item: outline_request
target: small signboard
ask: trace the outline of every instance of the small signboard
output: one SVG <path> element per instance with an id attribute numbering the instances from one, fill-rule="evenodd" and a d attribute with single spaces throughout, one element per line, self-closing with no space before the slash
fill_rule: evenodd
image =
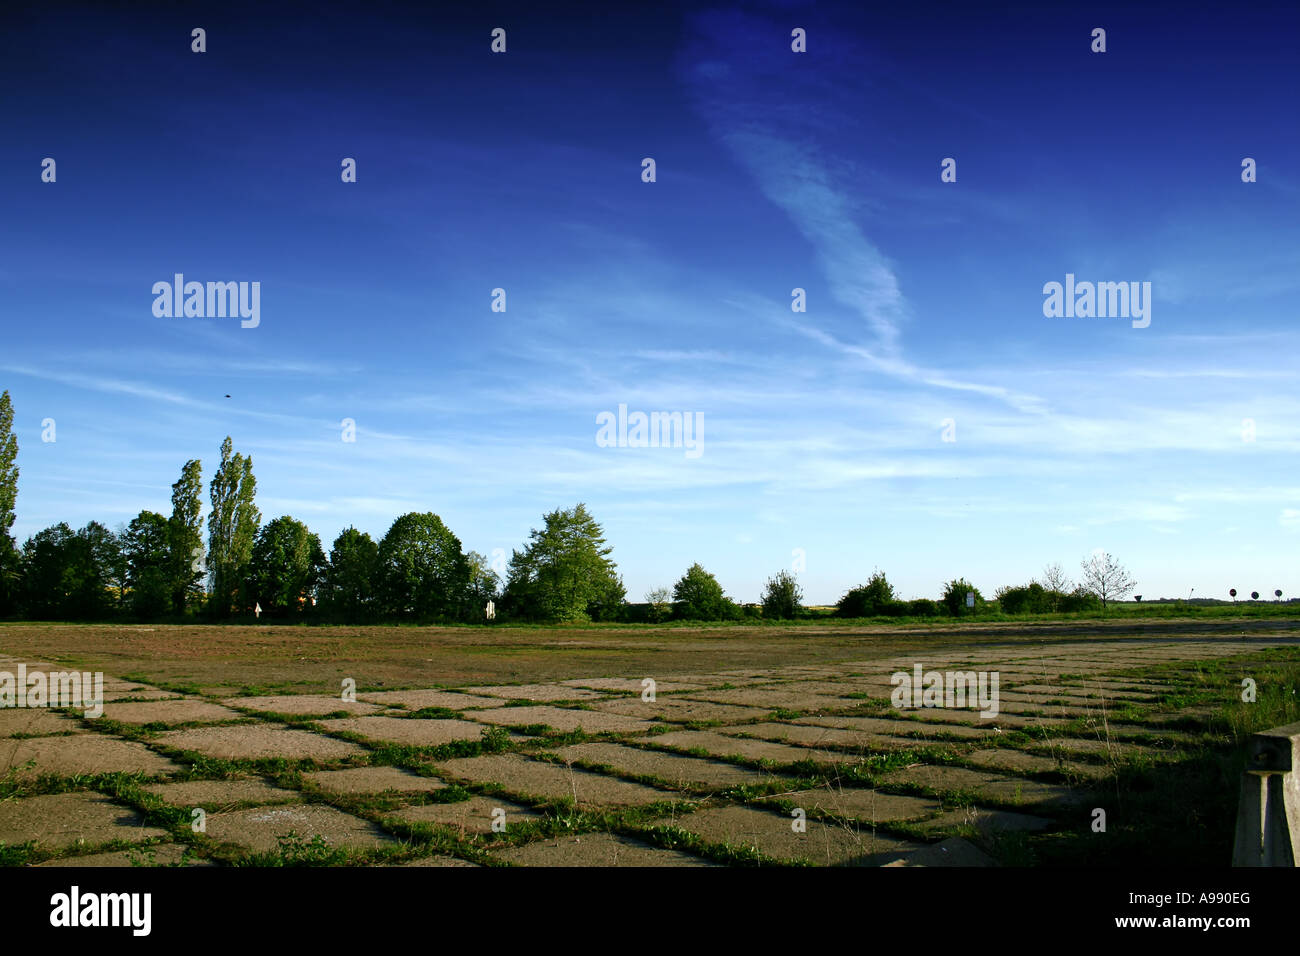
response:
<path id="1" fill-rule="evenodd" d="M 966 604 L 967 608 L 974 608 L 975 604 L 975 597 L 973 591 L 968 591 L 966 597 Z"/>

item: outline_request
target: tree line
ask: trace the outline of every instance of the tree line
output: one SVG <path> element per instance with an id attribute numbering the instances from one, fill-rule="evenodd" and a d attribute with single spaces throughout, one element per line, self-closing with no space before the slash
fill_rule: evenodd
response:
<path id="1" fill-rule="evenodd" d="M 252 458 L 235 452 L 227 436 L 207 490 L 209 506 L 204 535 L 202 462 L 186 461 L 171 489 L 171 514 L 145 510 L 115 532 L 96 520 L 77 530 L 62 522 L 34 534 L 19 547 L 12 535 L 19 474 L 12 408 L 8 391 L 0 394 L 0 616 L 44 620 L 176 620 L 197 617 L 220 621 L 249 615 L 339 623 L 484 621 L 486 604 L 493 602 L 499 618 L 526 621 L 724 621 L 753 617 L 791 619 L 804 612 L 802 590 L 793 572 L 782 570 L 766 581 L 759 605 L 742 605 L 726 596 L 716 577 L 695 562 L 672 587 L 650 590 L 643 604 L 630 604 L 601 527 L 583 504 L 549 512 L 521 549 L 513 551 L 503 580 L 480 553 L 468 551 L 437 514 L 412 512 L 398 517 L 379 541 L 351 526 L 338 534 L 327 555 L 318 536 L 292 515 L 261 523 Z M 1107 555 L 1084 564 L 1085 584 L 1072 589 L 1056 565 L 1025 587 L 1000 589 L 995 600 L 1008 613 L 1089 610 L 1126 595 L 1134 586 L 1123 569 Z M 848 590 L 834 610 L 841 617 L 961 615 L 985 609 L 985 598 L 963 578 L 948 582 L 939 600 L 902 600 L 879 570 L 865 585 Z"/>

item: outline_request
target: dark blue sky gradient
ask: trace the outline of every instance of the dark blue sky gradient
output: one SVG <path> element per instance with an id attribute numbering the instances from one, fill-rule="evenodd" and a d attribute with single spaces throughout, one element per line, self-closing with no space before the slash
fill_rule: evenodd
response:
<path id="1" fill-rule="evenodd" d="M 202 457 L 207 479 L 224 435 L 254 458 L 264 519 L 292 513 L 330 541 L 348 523 L 379 536 L 403 510 L 438 511 L 469 549 L 510 554 L 547 510 L 585 500 L 606 528 L 633 600 L 700 560 L 742 601 L 801 550 L 806 597 L 828 603 L 881 566 L 909 597 L 964 574 L 987 592 L 1106 547 L 1127 563 L 1147 595 L 1300 588 L 1296 294 L 1300 292 L 1300 11 L 1287 4 L 1146 7 L 803 4 L 329 5 L 163 4 L 6 8 L 0 39 L 1 386 L 13 393 L 20 445 L 19 537 L 59 520 L 125 522 L 143 507 L 163 511 L 183 460 Z M 261 282 L 261 326 L 242 330 L 237 319 L 155 318 L 151 286 L 179 271 L 191 280 Z M 1152 323 L 1044 317 L 1042 286 L 1070 272 L 1082 280 L 1152 282 Z M 596 446 L 595 415 L 619 406 L 703 415 L 705 453 Z M 491 28 L 508 30 L 508 53 L 489 53 Z M 342 157 L 358 159 L 358 183 L 340 183 Z M 940 183 L 939 161 L 957 158 L 958 182 Z M 808 30 L 808 53 L 790 52 L 791 28 Z M 208 53 L 190 52 L 192 27 L 207 29 Z M 40 160 L 57 159 L 58 183 L 40 182 Z M 808 312 L 790 312 L 792 288 L 807 289 Z M 1240 182 L 1245 156 L 1258 160 L 1258 183 Z M 1095 26 L 1107 29 L 1107 53 L 1089 52 Z M 658 182 L 640 182 L 644 156 L 657 160 Z M 357 443 L 340 441 L 341 419 L 357 420 Z M 489 309 L 495 287 L 507 289 L 508 312 Z M 57 421 L 57 442 L 40 441 L 44 418 Z M 939 438 L 945 418 L 956 420 L 956 443 Z"/>

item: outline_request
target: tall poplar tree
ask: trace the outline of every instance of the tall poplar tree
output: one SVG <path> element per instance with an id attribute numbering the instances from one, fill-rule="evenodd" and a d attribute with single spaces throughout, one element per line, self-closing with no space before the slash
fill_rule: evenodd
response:
<path id="1" fill-rule="evenodd" d="M 0 616 L 12 613 L 15 609 L 19 590 L 18 581 L 20 562 L 17 546 L 10 532 L 15 519 L 15 506 L 19 471 L 16 464 L 18 446 L 13 427 L 13 412 L 9 391 L 0 392 Z"/>
<path id="2" fill-rule="evenodd" d="M 260 525 L 261 515 L 255 504 L 256 481 L 253 475 L 251 458 L 238 454 L 232 454 L 232 440 L 228 435 L 221 446 L 221 460 L 210 484 L 209 548 L 208 565 L 212 575 L 211 611 L 217 616 L 224 617 L 230 614 L 245 571 L 251 559 L 253 545 Z"/>
<path id="3" fill-rule="evenodd" d="M 172 514 L 167 523 L 167 536 L 169 595 L 172 613 L 182 615 L 191 596 L 201 592 L 204 573 L 200 563 L 203 548 L 202 535 L 201 497 L 202 491 L 201 464 L 198 459 L 185 462 L 180 478 L 172 486 Z"/>

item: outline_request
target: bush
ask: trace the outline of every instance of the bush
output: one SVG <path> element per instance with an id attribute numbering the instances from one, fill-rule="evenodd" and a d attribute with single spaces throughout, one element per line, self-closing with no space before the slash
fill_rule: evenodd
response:
<path id="1" fill-rule="evenodd" d="M 661 587 L 650 590 L 645 594 L 647 605 L 629 605 L 628 612 L 628 621 L 660 623 L 668 619 L 672 612 L 671 593 L 668 588 Z M 644 608 L 644 611 L 634 611 L 633 608 Z"/>
<path id="2" fill-rule="evenodd" d="M 909 613 L 911 616 L 924 617 L 931 617 L 939 615 L 940 611 L 939 605 L 935 602 L 929 599 L 917 599 L 910 602 L 909 607 Z"/>
<path id="3" fill-rule="evenodd" d="M 948 582 L 945 587 L 941 601 L 947 613 L 953 616 L 960 616 L 973 613 L 977 613 L 982 610 L 985 602 L 979 590 L 965 579 L 961 578 Z M 974 591 L 975 607 L 971 609 L 966 608 L 966 594 Z"/>
<path id="4" fill-rule="evenodd" d="M 883 572 L 877 570 L 866 584 L 850 590 L 838 601 L 835 614 L 842 617 L 855 618 L 875 616 L 889 613 L 883 609 L 896 599 L 894 589 L 888 582 Z"/>
<path id="5" fill-rule="evenodd" d="M 762 600 L 763 614 L 764 618 L 793 619 L 801 609 L 802 592 L 795 577 L 790 571 L 783 570 L 767 581 Z"/>
<path id="6" fill-rule="evenodd" d="M 1102 609 L 1102 603 L 1096 595 L 1086 591 L 1083 587 L 1079 587 L 1069 594 L 1060 596 L 1059 611 L 1070 613 L 1073 612 L 1098 611 Z"/>
<path id="7" fill-rule="evenodd" d="M 1009 614 L 1020 614 L 1025 613 L 1038 614 L 1051 612 L 1055 603 L 1063 596 L 1046 590 L 1035 581 L 1025 586 L 1001 588 L 996 596 L 1002 611 Z"/>

